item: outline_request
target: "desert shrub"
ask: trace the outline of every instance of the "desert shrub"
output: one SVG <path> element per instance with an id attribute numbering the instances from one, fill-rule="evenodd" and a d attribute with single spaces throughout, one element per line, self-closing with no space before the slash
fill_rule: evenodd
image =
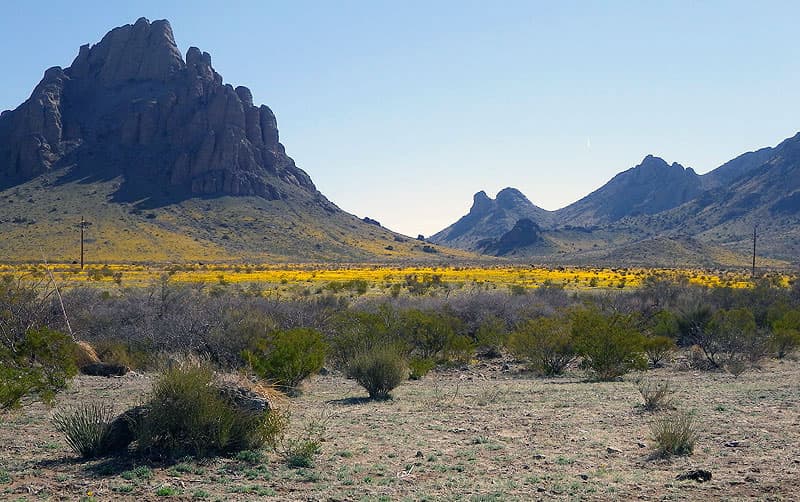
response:
<path id="1" fill-rule="evenodd" d="M 772 322 L 772 334 L 769 342 L 771 348 L 779 359 L 782 359 L 800 347 L 800 310 L 796 309 L 787 311 L 779 318 Z"/>
<path id="2" fill-rule="evenodd" d="M 582 359 L 581 366 L 591 372 L 596 379 L 603 381 L 613 380 L 632 370 L 646 368 L 647 362 L 643 354 L 643 343 L 644 337 L 637 329 L 635 319 L 629 315 L 624 315 L 616 312 L 609 314 L 603 313 L 596 305 L 576 309 L 571 312 L 571 330 L 576 350 Z"/>
<path id="3" fill-rule="evenodd" d="M 661 409 L 667 408 L 671 405 L 674 392 L 672 385 L 667 381 L 655 382 L 645 378 L 640 378 L 635 381 L 636 386 L 644 401 L 642 407 L 645 411 L 655 411 Z"/>
<path id="4" fill-rule="evenodd" d="M 51 402 L 56 392 L 66 387 L 68 379 L 78 373 L 75 361 L 76 345 L 69 336 L 45 327 L 29 329 L 20 336 L 4 337 L 0 345 L 0 407 L 5 408 L 17 406 L 21 398 L 28 395 L 36 395 L 46 402 Z M 0 316 L 5 315 L 0 311 Z"/>
<path id="5" fill-rule="evenodd" d="M 371 399 L 384 400 L 391 397 L 391 391 L 406 379 L 408 375 L 407 364 L 402 352 L 391 346 L 387 346 L 374 349 L 356 356 L 349 362 L 346 373 L 348 377 L 355 380 L 366 389 Z"/>
<path id="6" fill-rule="evenodd" d="M 712 319 L 713 315 L 711 308 L 706 305 L 687 308 L 678 318 L 678 328 L 679 332 L 678 343 L 682 347 L 706 345 L 708 327 Z"/>
<path id="7" fill-rule="evenodd" d="M 107 453 L 104 448 L 107 442 L 111 422 L 114 418 L 113 411 L 109 406 L 91 402 L 76 406 L 74 409 L 57 411 L 52 418 L 55 429 L 64 434 L 68 445 L 77 453 L 86 458 L 94 458 Z"/>
<path id="8" fill-rule="evenodd" d="M 528 321 L 521 325 L 511 336 L 508 343 L 511 351 L 516 357 L 529 361 L 530 369 L 545 375 L 560 375 L 576 357 L 569 321 L 558 317 L 542 318 Z"/>
<path id="9" fill-rule="evenodd" d="M 323 366 L 327 349 L 327 345 L 321 333 L 313 329 L 305 328 L 276 331 L 263 338 L 257 340 L 253 343 L 252 348 L 243 352 L 243 357 L 255 373 L 262 377 L 287 390 L 288 394 L 296 394 L 300 383 L 309 376 L 319 371 Z"/>
<path id="10" fill-rule="evenodd" d="M 437 359 L 463 358 L 466 351 L 471 354 L 472 350 L 469 340 L 455 333 L 461 322 L 452 315 L 436 312 L 429 312 L 413 309 L 401 313 L 400 326 L 401 336 L 410 346 L 412 353 L 420 357 Z"/>
<path id="11" fill-rule="evenodd" d="M 509 333 L 505 321 L 497 316 L 491 315 L 481 321 L 475 333 L 475 339 L 476 345 L 484 356 L 493 358 L 501 355 L 502 348 L 505 347 L 509 337 Z"/>
<path id="12" fill-rule="evenodd" d="M 688 455 L 692 453 L 697 440 L 696 432 L 693 417 L 689 414 L 685 412 L 677 412 L 657 418 L 651 425 L 651 431 L 657 452 L 662 456 L 679 455 Z"/>
<path id="13" fill-rule="evenodd" d="M 465 364 L 469 363 L 475 352 L 475 348 L 473 342 L 469 337 L 462 335 L 454 335 L 448 339 L 448 341 L 442 354 L 444 362 L 445 361 L 454 363 Z"/>
<path id="14" fill-rule="evenodd" d="M 158 366 L 159 358 L 156 352 L 153 348 L 137 342 L 108 339 L 102 339 L 93 343 L 92 346 L 101 360 L 105 363 L 121 365 L 136 370 L 143 370 L 152 369 Z"/>
<path id="15" fill-rule="evenodd" d="M 48 289 L 47 284 L 32 277 L 15 279 L 10 276 L 3 276 L 0 280 L 0 408 L 17 406 L 23 396 L 34 395 L 49 402 L 57 392 L 65 387 L 67 380 L 77 372 L 75 361 L 76 348 L 72 338 L 49 327 L 59 325 L 59 318 L 55 315 L 51 300 L 54 290 Z"/>
<path id="16" fill-rule="evenodd" d="M 418 358 L 412 358 L 409 362 L 409 379 L 414 380 L 419 380 L 432 370 L 437 365 L 432 359 Z"/>
<path id="17" fill-rule="evenodd" d="M 321 445 L 318 441 L 306 439 L 291 439 L 286 441 L 281 452 L 281 456 L 289 467 L 296 468 L 306 468 L 313 467 L 314 463 L 313 461 L 315 456 L 321 452 Z"/>
<path id="18" fill-rule="evenodd" d="M 211 330 L 205 335 L 203 345 L 200 351 L 207 355 L 215 365 L 225 368 L 233 368 L 241 364 L 241 356 L 244 350 L 251 348 L 260 340 L 267 338 L 271 333 L 280 329 L 278 322 L 272 317 L 258 310 L 255 305 L 244 305 L 222 311 Z"/>
<path id="19" fill-rule="evenodd" d="M 324 408 L 319 417 L 313 418 L 304 424 L 301 431 L 296 436 L 288 437 L 283 433 L 278 436 L 273 449 L 290 468 L 308 468 L 314 466 L 314 457 L 320 453 L 327 429 L 327 424 L 331 416 Z M 288 411 L 284 415 L 288 421 Z"/>
<path id="20" fill-rule="evenodd" d="M 737 308 L 739 309 L 721 310 L 715 313 L 705 329 L 702 337 L 697 344 L 713 367 L 726 369 L 737 376 L 764 355 L 767 348 L 767 338 L 757 328 L 753 313 L 748 308 Z"/>
<path id="21" fill-rule="evenodd" d="M 384 304 L 376 312 L 354 311 L 345 312 L 334 318 L 334 332 L 330 340 L 330 352 L 332 363 L 342 371 L 346 371 L 350 362 L 359 355 L 387 345 L 395 345 L 397 350 L 408 351 L 406 342 L 399 340 L 399 316 L 395 310 Z"/>
<path id="22" fill-rule="evenodd" d="M 238 408 L 212 385 L 213 371 L 206 365 L 182 364 L 167 370 L 155 383 L 146 405 L 148 410 L 135 426 L 138 452 L 145 455 L 169 458 L 178 458 L 186 456 L 202 457 L 255 449 L 271 442 L 285 425 L 270 411 L 256 412 Z"/>
<path id="23" fill-rule="evenodd" d="M 642 347 L 650 364 L 654 367 L 660 367 L 663 362 L 667 361 L 676 348 L 675 340 L 669 336 L 659 335 L 652 335 L 644 338 Z"/>

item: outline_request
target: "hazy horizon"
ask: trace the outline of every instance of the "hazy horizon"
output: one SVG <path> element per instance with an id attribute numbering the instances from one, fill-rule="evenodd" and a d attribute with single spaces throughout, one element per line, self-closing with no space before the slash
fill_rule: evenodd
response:
<path id="1" fill-rule="evenodd" d="M 5 84 L 0 90 L 0 110 L 12 109 L 26 100 L 48 66 L 69 66 L 83 43 L 97 43 L 108 30 L 141 18 L 170 20 L 182 54 L 192 45 L 210 53 L 215 67 L 227 83 L 249 86 L 256 102 L 273 108 L 287 153 L 311 176 L 320 191 L 343 209 L 409 235 L 433 234 L 468 212 L 474 193 L 483 190 L 491 197 L 509 185 L 522 191 L 534 204 L 553 211 L 579 199 L 651 154 L 704 173 L 743 153 L 776 144 L 800 130 L 800 78 L 794 41 L 800 5 L 788 2 L 714 2 L 647 5 L 634 2 L 572 3 L 505 2 L 490 8 L 479 2 L 404 3 L 242 2 L 224 9 L 208 1 L 170 3 L 145 1 L 132 5 L 77 1 L 44 9 L 34 4 L 20 4 L 0 19 L 0 36 L 8 50 L 0 56 Z"/>

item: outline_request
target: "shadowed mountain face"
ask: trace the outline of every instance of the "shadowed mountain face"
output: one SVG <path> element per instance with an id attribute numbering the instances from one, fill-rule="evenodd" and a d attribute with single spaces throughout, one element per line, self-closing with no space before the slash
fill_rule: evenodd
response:
<path id="1" fill-rule="evenodd" d="M 50 67 L 28 100 L 15 110 L 0 115 L 0 190 L 62 167 L 73 167 L 67 179 L 106 180 L 122 175 L 122 183 L 113 198 L 118 201 L 143 201 L 142 205 L 151 207 L 195 196 L 253 195 L 272 200 L 289 198 L 301 194 L 323 205 L 331 205 L 317 192 L 309 176 L 295 165 L 279 143 L 276 118 L 268 106 L 255 106 L 248 88 L 227 86 L 211 65 L 211 57 L 193 46 L 187 52 L 185 62 L 177 48 L 169 22 L 140 19 L 134 24 L 115 28 L 94 46 L 84 45 L 69 68 Z"/>
<path id="2" fill-rule="evenodd" d="M 503 234 L 498 239 L 486 239 L 479 242 L 476 245 L 478 249 L 487 254 L 498 256 L 505 256 L 513 253 L 516 251 L 543 243 L 540 226 L 526 217 L 517 221 L 511 230 Z"/>

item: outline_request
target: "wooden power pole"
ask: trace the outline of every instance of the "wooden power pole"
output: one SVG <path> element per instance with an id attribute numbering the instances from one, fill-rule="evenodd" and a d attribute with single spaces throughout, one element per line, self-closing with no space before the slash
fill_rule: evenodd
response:
<path id="1" fill-rule="evenodd" d="M 84 267 L 84 238 L 85 228 L 91 224 L 85 220 L 82 215 L 80 225 L 80 267 L 82 271 Z"/>

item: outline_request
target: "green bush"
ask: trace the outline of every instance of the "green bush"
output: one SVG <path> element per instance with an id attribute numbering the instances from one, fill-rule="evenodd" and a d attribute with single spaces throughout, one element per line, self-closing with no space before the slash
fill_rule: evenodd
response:
<path id="1" fill-rule="evenodd" d="M 778 358 L 782 359 L 796 350 L 800 345 L 800 310 L 796 309 L 785 312 L 779 319 L 772 322 L 772 334 L 770 338 L 770 346 Z"/>
<path id="2" fill-rule="evenodd" d="M 0 341 L 0 407 L 5 408 L 17 406 L 21 398 L 27 395 L 36 395 L 46 402 L 51 402 L 56 392 L 66 387 L 68 379 L 78 373 L 75 361 L 76 345 L 70 337 L 57 331 L 43 327 L 38 329 L 29 329 L 19 336 L 10 333 Z M 6 315 L 0 311 L 0 316 Z"/>
<path id="3" fill-rule="evenodd" d="M 273 446 L 273 450 L 280 456 L 289 467 L 296 468 L 306 468 L 313 467 L 314 463 L 314 457 L 320 453 L 322 448 L 322 444 L 327 428 L 327 423 L 330 416 L 323 413 L 319 419 L 313 419 L 307 422 L 298 436 L 289 438 L 282 434 L 278 436 L 276 441 Z M 288 412 L 284 416 L 288 421 Z"/>
<path id="4" fill-rule="evenodd" d="M 675 351 L 676 347 L 674 339 L 668 336 L 660 335 L 652 335 L 644 338 L 642 347 L 650 363 L 654 367 L 659 367 L 670 358 L 671 354 Z"/>
<path id="5" fill-rule="evenodd" d="M 295 329 L 275 331 L 265 337 L 254 341 L 250 350 L 246 350 L 242 353 L 244 359 L 256 374 L 270 381 L 277 386 L 284 388 L 290 395 L 297 394 L 299 384 L 306 378 L 320 370 L 324 363 L 327 350 L 327 346 L 321 333 L 313 329 L 307 328 L 295 328 Z"/>
<path id="6" fill-rule="evenodd" d="M 750 309 L 746 308 L 720 310 L 714 314 L 707 328 L 703 344 L 699 344 L 700 348 L 714 367 L 726 369 L 737 376 L 751 365 L 763 357 L 768 347 L 768 337 L 763 335 L 757 328 L 754 315 Z"/>
<path id="7" fill-rule="evenodd" d="M 238 408 L 212 385 L 213 371 L 206 366 L 185 364 L 168 370 L 155 383 L 146 407 L 148 411 L 134 427 L 136 435 L 138 452 L 145 455 L 174 459 L 186 456 L 203 457 L 240 451 L 256 449 L 273 441 L 285 425 L 274 412 L 255 412 Z"/>
<path id="8" fill-rule="evenodd" d="M 506 346 L 509 337 L 509 333 L 505 321 L 494 315 L 482 320 L 475 333 L 476 346 L 477 345 L 485 357 L 500 357 L 502 348 Z"/>
<path id="9" fill-rule="evenodd" d="M 306 468 L 313 467 L 314 463 L 314 457 L 321 452 L 321 446 L 318 441 L 310 439 L 291 439 L 286 441 L 280 453 L 288 466 L 294 468 Z"/>
<path id="10" fill-rule="evenodd" d="M 472 347 L 468 345 L 466 338 L 457 334 L 461 322 L 452 315 L 436 312 L 430 312 L 413 309 L 401 313 L 399 327 L 401 336 L 409 345 L 413 354 L 423 358 L 446 360 L 454 358 L 463 359 L 466 353 L 472 354 Z"/>
<path id="11" fill-rule="evenodd" d="M 663 416 L 655 420 L 651 426 L 651 432 L 658 453 L 663 456 L 678 455 L 688 455 L 692 453 L 697 439 L 693 418 L 690 414 L 683 412 L 677 412 L 672 414 Z"/>
<path id="12" fill-rule="evenodd" d="M 393 347 L 387 346 L 377 348 L 356 356 L 349 364 L 347 370 L 347 377 L 357 381 L 361 386 L 365 388 L 372 399 L 383 400 L 391 397 L 391 391 L 406 379 L 408 375 L 407 364 L 401 352 Z"/>
<path id="13" fill-rule="evenodd" d="M 394 345 L 405 353 L 409 351 L 405 342 L 400 340 L 399 314 L 388 305 L 383 305 L 375 312 L 345 312 L 334 319 L 334 334 L 332 338 L 330 351 L 332 363 L 339 369 L 346 372 L 350 362 L 359 355 L 387 345 Z"/>
<path id="14" fill-rule="evenodd" d="M 466 364 L 470 362 L 475 351 L 475 347 L 471 339 L 466 336 L 460 335 L 455 335 L 449 338 L 442 354 L 444 360 L 447 361 L 462 364 Z"/>
<path id="15" fill-rule="evenodd" d="M 117 340 L 107 339 L 102 339 L 91 344 L 100 359 L 105 363 L 122 365 L 134 370 L 143 370 L 152 369 L 157 366 L 158 359 L 155 349 L 148 347 L 142 343 L 125 342 Z"/>
<path id="16" fill-rule="evenodd" d="M 644 336 L 636 328 L 635 320 L 632 316 L 616 313 L 606 314 L 594 306 L 575 309 L 571 316 L 571 329 L 576 351 L 582 358 L 581 366 L 590 371 L 596 379 L 603 381 L 613 380 L 635 369 L 645 369 L 648 365 L 643 353 Z"/>
<path id="17" fill-rule="evenodd" d="M 113 410 L 108 406 L 96 403 L 86 403 L 68 411 L 59 411 L 53 414 L 52 421 L 57 431 L 64 433 L 69 446 L 84 458 L 94 458 L 107 453 L 104 449 L 113 417 Z"/>
<path id="18" fill-rule="evenodd" d="M 436 366 L 436 362 L 431 359 L 417 358 L 412 358 L 409 362 L 409 368 L 410 372 L 409 377 L 412 380 L 418 380 L 422 378 Z"/>
<path id="19" fill-rule="evenodd" d="M 528 361 L 532 370 L 545 375 L 560 375 L 576 357 L 569 321 L 561 318 L 543 318 L 526 321 L 511 335 L 508 344 L 511 351 L 516 357 Z"/>

